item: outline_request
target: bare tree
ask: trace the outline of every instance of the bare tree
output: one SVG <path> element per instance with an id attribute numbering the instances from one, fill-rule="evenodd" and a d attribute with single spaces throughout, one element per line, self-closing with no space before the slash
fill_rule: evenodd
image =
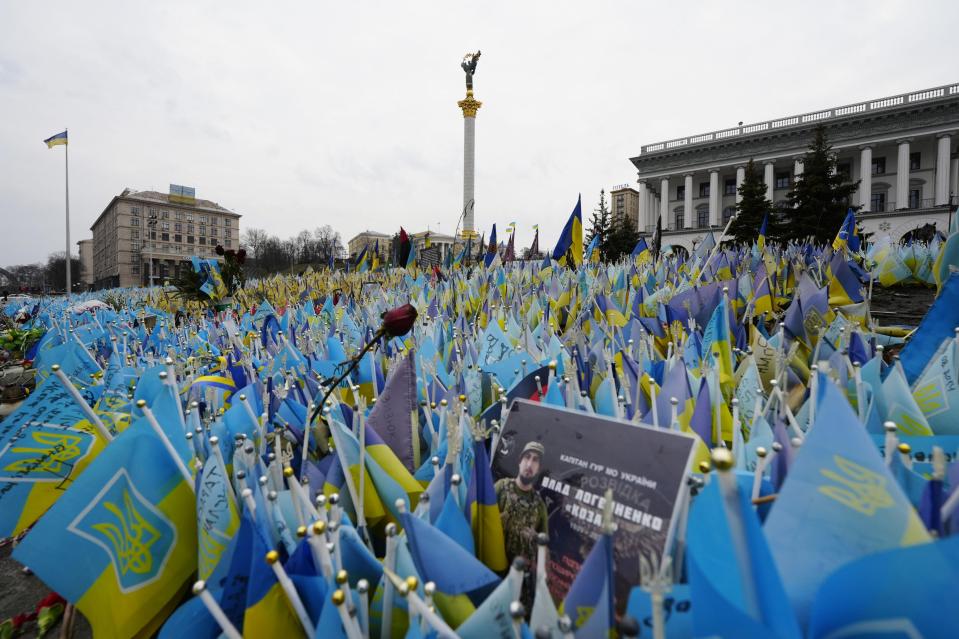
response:
<path id="1" fill-rule="evenodd" d="M 254 261 L 259 260 L 262 256 L 262 251 L 265 243 L 268 237 L 268 233 L 264 230 L 251 227 L 245 230 L 241 241 L 243 245 L 249 249 L 250 256 Z"/>

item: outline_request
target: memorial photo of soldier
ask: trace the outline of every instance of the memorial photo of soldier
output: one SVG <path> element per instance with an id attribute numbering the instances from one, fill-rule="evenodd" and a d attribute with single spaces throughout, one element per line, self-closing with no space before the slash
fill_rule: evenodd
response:
<path id="1" fill-rule="evenodd" d="M 548 534 L 547 511 L 546 504 L 535 488 L 540 474 L 545 449 L 541 443 L 532 440 L 524 446 L 518 464 L 516 477 L 503 477 L 494 484 L 503 527 L 507 560 L 511 563 L 516 556 L 524 557 L 531 565 L 536 559 L 536 539 L 539 532 Z"/>
<path id="2" fill-rule="evenodd" d="M 545 448 L 540 442 L 530 441 L 522 448 L 515 477 L 501 477 L 494 485 L 503 528 L 505 549 L 508 562 L 512 563 L 516 557 L 523 557 L 531 569 L 525 575 L 520 599 L 527 610 L 531 610 L 533 599 L 533 576 L 537 552 L 537 537 L 542 533 L 548 535 L 548 515 L 546 503 L 537 490 L 536 486 L 541 474 Z"/>

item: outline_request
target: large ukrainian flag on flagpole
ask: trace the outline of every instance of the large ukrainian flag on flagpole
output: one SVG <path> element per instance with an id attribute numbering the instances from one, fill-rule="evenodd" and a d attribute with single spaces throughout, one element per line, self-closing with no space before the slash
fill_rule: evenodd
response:
<path id="1" fill-rule="evenodd" d="M 118 436 L 74 483 L 17 547 L 13 558 L 31 568 L 45 584 L 71 602 L 88 618 L 96 637 L 124 637 L 153 634 L 172 609 L 197 566 L 196 513 L 194 495 L 164 447 L 145 423 L 136 423 Z"/>
<path id="2" fill-rule="evenodd" d="M 581 200 L 579 195 L 576 205 L 567 222 L 561 234 L 553 253 L 553 259 L 561 264 L 570 268 L 579 267 L 583 261 L 583 246 Z"/>
<path id="3" fill-rule="evenodd" d="M 47 144 L 48 148 L 51 148 L 58 145 L 68 145 L 68 134 L 66 130 L 62 132 L 54 135 L 44 140 L 44 143 Z"/>

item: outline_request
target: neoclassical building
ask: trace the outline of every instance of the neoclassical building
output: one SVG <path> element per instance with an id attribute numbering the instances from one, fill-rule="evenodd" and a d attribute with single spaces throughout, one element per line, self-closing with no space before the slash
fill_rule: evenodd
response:
<path id="1" fill-rule="evenodd" d="M 779 204 L 803 171 L 802 159 L 816 126 L 822 124 L 839 160 L 839 170 L 852 180 L 861 179 L 855 203 L 861 205 L 859 216 L 867 229 L 903 233 L 926 221 L 936 222 L 942 231 L 950 204 L 959 202 L 959 163 L 956 152 L 959 129 L 959 84 L 953 84 L 719 130 L 642 146 L 640 154 L 630 159 L 638 173 L 638 228 L 645 234 L 651 233 L 660 214 L 665 233 L 675 236 L 663 241 L 690 247 L 709 229 L 722 229 L 734 211 L 746 162 L 751 159 L 763 173 L 768 199 Z"/>

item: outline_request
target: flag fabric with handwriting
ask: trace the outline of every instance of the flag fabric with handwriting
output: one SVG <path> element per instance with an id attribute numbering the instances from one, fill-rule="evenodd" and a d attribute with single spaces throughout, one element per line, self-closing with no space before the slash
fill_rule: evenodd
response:
<path id="1" fill-rule="evenodd" d="M 930 537 L 918 516 L 890 473 L 865 429 L 840 391 L 824 374 L 820 373 L 817 420 L 808 433 L 763 528 L 784 584 L 801 624 L 807 624 L 815 592 L 828 575 L 852 560 L 873 552 L 928 542 Z"/>
<path id="2" fill-rule="evenodd" d="M 64 490 L 71 485 L 98 455 L 105 443 L 59 380 L 52 377 L 45 381 L 12 413 L 0 422 L 0 538 L 15 536 L 30 526 L 64 494 Z"/>
<path id="3" fill-rule="evenodd" d="M 196 570 L 196 521 L 193 492 L 148 425 L 142 419 L 118 436 L 37 524 L 17 548 L 13 557 L 30 568 L 49 586 L 73 604 L 87 617 L 97 637 L 127 637 L 155 632 Z"/>

